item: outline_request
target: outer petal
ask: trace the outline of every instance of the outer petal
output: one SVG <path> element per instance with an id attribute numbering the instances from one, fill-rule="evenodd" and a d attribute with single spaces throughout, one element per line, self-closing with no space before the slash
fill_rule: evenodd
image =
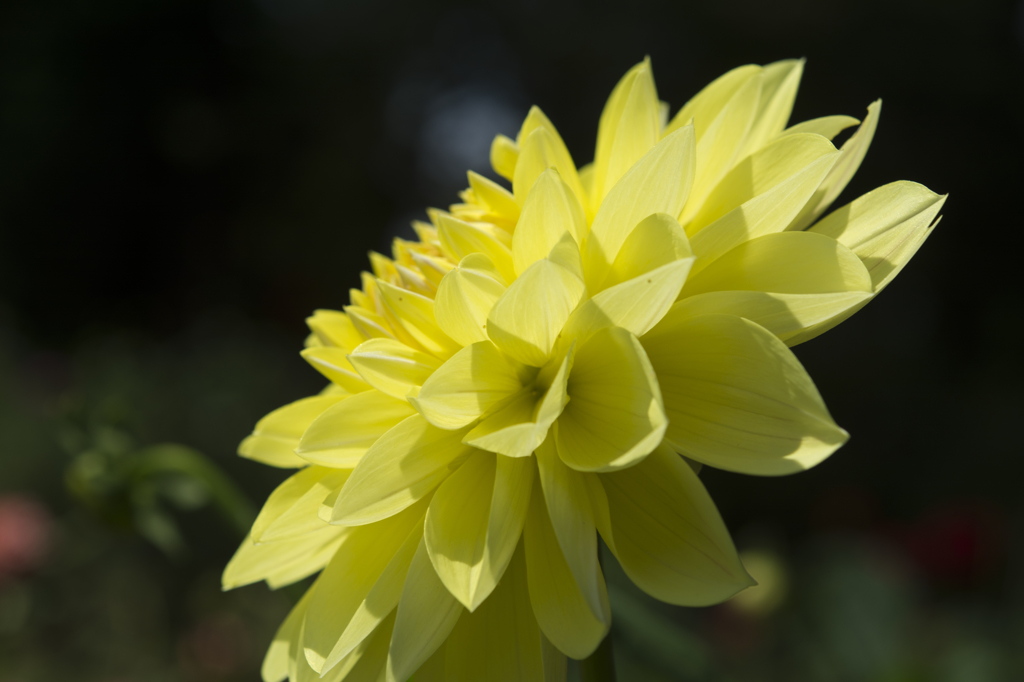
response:
<path id="1" fill-rule="evenodd" d="M 805 59 L 795 60 L 791 59 L 777 62 L 764 66 L 764 80 L 757 113 L 748 136 L 741 156 L 755 152 L 784 129 L 789 119 L 802 75 Z"/>
<path id="2" fill-rule="evenodd" d="M 323 530 L 326 524 L 318 517 L 318 510 L 323 499 L 333 491 L 340 488 L 348 478 L 349 471 L 316 466 L 303 469 L 286 480 L 271 494 L 254 522 L 251 533 L 252 540 L 257 543 L 298 537 L 307 533 Z"/>
<path id="3" fill-rule="evenodd" d="M 708 85 L 682 107 L 666 128 L 664 134 L 667 135 L 684 126 L 693 123 L 698 143 L 703 138 L 719 115 L 732 101 L 737 92 L 753 78 L 762 74 L 763 68 L 756 65 L 744 65 L 727 72 Z"/>
<path id="4" fill-rule="evenodd" d="M 614 89 L 600 117 L 594 168 L 594 190 L 591 199 L 595 208 L 599 206 L 609 191 L 628 170 L 658 142 L 660 136 L 659 105 L 649 58 L 629 70 Z"/>
<path id="5" fill-rule="evenodd" d="M 421 526 L 427 505 L 421 503 L 381 522 L 350 530 L 333 558 L 319 578 L 306 615 L 303 645 L 307 662 L 318 673 L 326 672 L 325 662 L 346 630 L 348 624 L 380 580 L 396 554 L 400 552 L 412 532 Z M 397 603 L 397 593 L 394 601 L 380 615 L 382 621 Z M 388 577 L 394 583 L 394 575 Z"/>
<path id="6" fill-rule="evenodd" d="M 491 342 L 485 341 L 468 346 L 451 358 L 425 382 L 417 397 L 409 399 L 419 412 L 433 425 L 446 429 L 457 429 L 472 423 L 489 410 L 498 406 L 523 387 L 517 370 Z"/>
<path id="7" fill-rule="evenodd" d="M 425 543 L 421 542 L 410 567 L 399 603 L 388 656 L 386 682 L 404 682 L 443 644 L 465 610 L 445 587 L 438 577 L 430 561 Z"/>
<path id="8" fill-rule="evenodd" d="M 470 254 L 477 253 L 485 254 L 495 266 L 506 281 L 512 281 L 515 277 L 509 245 L 498 238 L 496 233 L 502 233 L 508 239 L 508 234 L 499 228 L 493 228 L 494 232 L 490 232 L 477 226 L 464 222 L 444 213 L 438 212 L 436 216 L 441 247 L 452 260 L 458 262 Z"/>
<path id="9" fill-rule="evenodd" d="M 583 253 L 586 282 L 596 290 L 606 277 L 626 239 L 640 221 L 657 212 L 677 216 L 687 199 L 694 176 L 694 140 L 692 127 L 684 127 L 663 139 L 631 168 L 608 193 L 595 216 Z"/>
<path id="10" fill-rule="evenodd" d="M 852 250 L 868 267 L 875 292 L 881 291 L 898 273 L 927 237 L 946 198 L 917 183 L 901 181 L 889 184 L 867 193 L 821 220 L 807 231 L 834 238 Z"/>
<path id="11" fill-rule="evenodd" d="M 389 321 L 376 312 L 358 305 L 345 306 L 345 311 L 356 330 L 365 338 L 396 338 L 396 334 Z"/>
<path id="12" fill-rule="evenodd" d="M 445 644 L 443 680 L 447 682 L 552 682 L 558 677 L 550 676 L 545 669 L 545 642 L 531 609 L 523 550 L 521 546 L 516 552 L 502 582 L 486 601 L 473 613 L 463 613 Z"/>
<path id="13" fill-rule="evenodd" d="M 485 205 L 491 213 L 511 222 L 513 229 L 520 214 L 520 208 L 512 194 L 499 184 L 470 170 L 467 174 L 469 184 L 477 199 Z"/>
<path id="14" fill-rule="evenodd" d="M 347 655 L 321 677 L 308 666 L 301 668 L 297 682 L 378 682 L 384 674 L 390 641 L 395 621 L 395 612 L 393 611 Z"/>
<path id="15" fill-rule="evenodd" d="M 625 240 L 612 266 L 609 283 L 611 285 L 628 281 L 675 261 L 692 258 L 693 254 L 686 234 L 674 216 L 664 213 L 655 213 L 645 218 L 636 225 Z"/>
<path id="16" fill-rule="evenodd" d="M 682 298 L 712 291 L 743 290 L 782 293 L 826 293 L 852 291 L 870 292 L 872 288 L 870 276 L 858 257 L 846 247 L 829 237 L 805 232 L 783 232 L 763 236 L 740 244 L 688 280 L 681 293 Z"/>
<path id="17" fill-rule="evenodd" d="M 412 348 L 396 340 L 379 338 L 368 340 L 356 348 L 349 356 L 349 362 L 365 381 L 378 390 L 392 397 L 403 401 L 411 389 L 420 387 L 433 371 L 441 365 L 441 361 L 437 357 Z"/>
<path id="18" fill-rule="evenodd" d="M 610 327 L 620 327 L 639 337 L 655 326 L 670 309 L 681 291 L 693 261 L 691 257 L 675 261 L 627 281 L 604 290 L 578 308 L 566 325 L 561 340 L 566 344 L 571 342 L 584 343 L 597 331 Z"/>
<path id="19" fill-rule="evenodd" d="M 389 396 L 377 390 L 371 390 L 350 397 L 323 412 L 306 430 L 296 448 L 297 455 L 305 461 L 330 467 L 343 468 L 355 467 L 367 450 L 385 433 L 415 412 L 407 402 Z"/>
<path id="20" fill-rule="evenodd" d="M 858 125 L 860 121 L 856 118 L 844 115 L 832 115 L 808 120 L 792 126 L 783 131 L 780 136 L 803 133 L 814 133 L 831 140 L 840 132 L 852 126 Z"/>
<path id="21" fill-rule="evenodd" d="M 513 185 L 513 192 L 518 203 L 523 204 L 537 177 L 548 168 L 553 167 L 557 169 L 563 179 L 573 191 L 581 205 L 585 205 L 586 198 L 579 181 L 575 165 L 568 150 L 554 126 L 538 107 L 534 106 L 530 110 L 519 133 L 520 152 L 512 179 Z"/>
<path id="22" fill-rule="evenodd" d="M 648 454 L 662 439 L 667 423 L 657 379 L 640 344 L 632 334 L 622 328 L 606 328 L 593 335 L 578 351 L 567 388 L 571 400 L 556 423 L 555 432 L 558 454 L 568 466 L 581 471 L 608 471 L 632 465 Z"/>
<path id="23" fill-rule="evenodd" d="M 356 393 L 368 390 L 371 388 L 354 369 L 347 359 L 348 352 L 342 348 L 334 347 L 311 347 L 303 350 L 301 354 L 311 365 L 332 382 L 351 393 Z"/>
<path id="24" fill-rule="evenodd" d="M 365 340 L 352 323 L 344 312 L 323 309 L 314 311 L 314 315 L 306 319 L 307 324 L 323 345 L 341 347 L 349 352 Z"/>
<path id="25" fill-rule="evenodd" d="M 709 315 L 659 327 L 641 340 L 662 387 L 669 424 L 665 439 L 688 457 L 711 466 L 747 474 L 780 475 L 807 469 L 823 460 L 846 441 L 849 435 L 834 423 L 813 383 L 789 349 L 766 330 L 750 321 L 726 315 Z"/>
<path id="26" fill-rule="evenodd" d="M 305 398 L 275 410 L 263 418 L 256 424 L 253 434 L 244 439 L 239 447 L 239 455 L 275 467 L 290 468 L 305 466 L 307 462 L 293 453 L 298 445 L 300 438 L 313 421 L 328 409 L 348 397 L 344 395 L 324 395 Z"/>
<path id="27" fill-rule="evenodd" d="M 506 289 L 506 284 L 489 258 L 483 254 L 471 254 L 463 259 L 457 268 L 448 273 L 440 283 L 435 301 L 435 313 L 438 325 L 453 339 L 465 346 L 488 340 L 486 329 L 487 316 L 496 301 Z"/>
<path id="28" fill-rule="evenodd" d="M 921 185 L 908 182 L 896 182 L 877 189 L 834 212 L 811 228 L 809 232 L 826 235 L 851 248 L 864 263 L 870 273 L 873 289 L 872 297 L 886 287 L 917 251 L 938 223 L 937 217 L 946 197 L 937 195 Z M 829 330 L 854 314 L 872 298 L 849 307 L 787 339 L 789 346 L 801 343 Z"/>
<path id="29" fill-rule="evenodd" d="M 824 168 L 814 175 L 816 182 L 793 210 L 797 213 L 841 155 L 826 137 L 811 133 L 784 135 L 744 159 L 728 172 L 707 198 L 700 210 L 686 227 L 687 233 L 691 235 L 757 196 L 761 195 L 816 163 Z M 791 218 L 777 229 L 783 231 Z"/>
<path id="30" fill-rule="evenodd" d="M 353 471 L 337 500 L 332 517 L 332 523 L 349 526 L 365 525 L 396 514 L 424 497 L 446 478 L 473 449 L 460 443 L 466 431 L 447 431 L 434 427 L 419 415 L 413 415 L 404 420 L 381 437 L 367 452 Z"/>
<path id="31" fill-rule="evenodd" d="M 601 618 L 603 613 L 601 568 L 598 563 L 597 533 L 588 490 L 595 482 L 586 479 L 596 479 L 597 474 L 575 471 L 566 466 L 558 456 L 553 439 L 549 438 L 537 451 L 537 462 L 545 501 L 552 527 L 562 553 L 580 591 L 595 616 Z"/>
<path id="32" fill-rule="evenodd" d="M 705 606 L 721 602 L 754 583 L 743 569 L 728 532 L 714 504 L 689 465 L 664 444 L 637 466 L 617 472 L 599 475 L 608 499 L 615 554 L 627 574 L 637 585 L 656 598 L 676 605 Z"/>
<path id="33" fill-rule="evenodd" d="M 249 535 L 244 539 L 236 553 L 226 567 L 222 577 L 223 589 L 228 590 L 265 579 L 272 588 L 292 583 L 318 571 L 330 560 L 348 529 L 325 526 L 322 531 L 280 541 L 255 544 Z"/>
<path id="34" fill-rule="evenodd" d="M 425 542 L 434 568 L 449 591 L 470 611 L 474 611 L 485 601 L 501 580 L 518 542 L 525 521 L 534 475 L 534 464 L 528 459 L 515 459 L 482 452 L 472 457 L 441 485 L 431 502 L 425 525 Z"/>
<path id="35" fill-rule="evenodd" d="M 514 141 L 503 135 L 497 135 L 493 140 L 490 151 L 490 159 L 492 167 L 499 175 L 510 181 L 512 181 L 519 154 L 519 147 Z"/>
<path id="36" fill-rule="evenodd" d="M 697 139 L 695 154 L 695 174 L 690 196 L 678 218 L 685 225 L 700 209 L 708 195 L 723 177 L 742 157 L 740 153 L 754 120 L 760 99 L 764 80 L 763 70 L 759 68 L 757 72 L 743 82 L 734 92 L 727 103 L 710 123 L 705 123 L 706 127 Z"/>
<path id="37" fill-rule="evenodd" d="M 393 620 L 394 610 L 398 603 L 408 571 L 423 534 L 422 520 L 416 523 L 403 543 L 394 554 L 348 622 L 323 665 L 323 669 L 331 669 L 365 643 L 368 637 L 378 635 L 382 625 L 391 615 Z M 382 668 L 386 656 L 391 633 L 389 625 L 383 645 Z"/>
<path id="38" fill-rule="evenodd" d="M 765 191 L 741 204 L 693 235 L 691 244 L 697 259 L 693 269 L 694 275 L 736 246 L 766 234 L 782 232 L 811 195 L 839 156 L 839 152 L 833 151 L 819 157 L 794 174 Z"/>
<path id="39" fill-rule="evenodd" d="M 565 233 L 569 232 L 577 243 L 581 243 L 586 233 L 587 225 L 583 210 L 572 190 L 561 178 L 557 170 L 549 168 L 538 177 L 526 198 L 519 221 L 516 226 L 512 243 L 513 262 L 517 275 L 521 275 L 528 267 L 537 261 L 546 258 Z"/>
<path id="40" fill-rule="evenodd" d="M 677 302 L 663 319 L 663 323 L 669 326 L 676 324 L 679 319 L 696 317 L 709 314 L 725 314 L 748 319 L 764 328 L 789 345 L 794 345 L 793 339 L 799 338 L 822 323 L 859 308 L 871 298 L 873 294 L 858 291 L 810 294 L 788 294 L 757 291 L 715 291 L 688 297 Z"/>
<path id="41" fill-rule="evenodd" d="M 611 618 L 603 576 L 598 573 L 600 605 L 600 613 L 595 615 L 575 580 L 558 542 L 542 495 L 533 495 L 531 501 L 529 514 L 524 532 L 524 542 L 530 600 L 541 631 L 560 651 L 573 658 L 582 659 L 591 654 L 608 632 Z"/>
<path id="42" fill-rule="evenodd" d="M 840 194 L 855 174 L 864 158 L 871 143 L 878 124 L 882 103 L 880 99 L 869 105 L 867 115 L 856 132 L 844 143 L 841 149 L 843 155 L 841 159 L 834 167 L 802 211 L 793 221 L 789 229 L 796 230 L 803 230 L 825 211 Z"/>
<path id="43" fill-rule="evenodd" d="M 261 675 L 263 682 L 280 682 L 288 676 L 289 668 L 289 654 L 293 641 L 297 640 L 309 601 L 313 589 L 309 589 L 295 605 L 278 630 L 265 656 L 261 669 Z"/>
<path id="44" fill-rule="evenodd" d="M 439 358 L 448 358 L 462 347 L 445 334 L 436 324 L 434 312 L 434 301 L 430 298 L 390 284 L 379 279 L 377 285 L 388 309 L 397 319 L 399 324 L 414 338 L 416 342 L 430 353 Z"/>

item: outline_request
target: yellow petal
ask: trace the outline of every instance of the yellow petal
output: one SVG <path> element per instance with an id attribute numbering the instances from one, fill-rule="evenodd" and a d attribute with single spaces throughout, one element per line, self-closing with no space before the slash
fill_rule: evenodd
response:
<path id="1" fill-rule="evenodd" d="M 412 252 L 410 256 L 424 276 L 433 286 L 437 287 L 440 283 L 445 275 L 453 268 L 447 258 L 439 258 L 424 254 Z"/>
<path id="2" fill-rule="evenodd" d="M 312 590 L 306 591 L 290 612 L 278 630 L 265 656 L 261 669 L 261 675 L 263 682 L 280 682 L 288 676 L 289 668 L 289 653 L 293 642 L 298 638 Z"/>
<path id="3" fill-rule="evenodd" d="M 305 349 L 301 353 L 302 357 L 317 370 L 335 384 L 352 393 L 357 393 L 368 390 L 371 388 L 354 369 L 347 358 L 348 352 L 342 348 L 336 347 L 314 347 Z"/>
<path id="4" fill-rule="evenodd" d="M 520 131 L 520 151 L 513 178 L 513 194 L 521 207 L 538 176 L 550 167 L 554 167 L 576 196 L 582 206 L 586 200 L 578 176 L 575 165 L 568 150 L 554 126 L 537 106 L 533 106 L 528 114 Z"/>
<path id="5" fill-rule="evenodd" d="M 740 244 L 689 279 L 682 290 L 681 298 L 711 291 L 743 290 L 801 294 L 858 291 L 870 292 L 872 288 L 870 275 L 858 257 L 846 247 L 831 238 L 807 232 L 784 232 L 766 235 Z"/>
<path id="6" fill-rule="evenodd" d="M 438 325 L 450 337 L 464 346 L 487 340 L 486 319 L 494 303 L 506 289 L 505 282 L 490 260 L 483 254 L 471 254 L 463 259 L 457 268 L 448 273 L 441 282 L 438 288 L 434 309 Z"/>
<path id="7" fill-rule="evenodd" d="M 874 295 L 885 288 L 918 250 L 939 221 L 937 217 L 946 197 L 937 195 L 920 184 L 902 181 L 881 187 L 838 209 L 807 231 L 822 234 L 836 239 L 853 250 L 866 266 L 871 277 Z M 850 317 L 870 301 L 870 296 L 856 305 L 844 309 L 787 339 L 789 345 L 796 345 L 823 333 Z"/>
<path id="8" fill-rule="evenodd" d="M 537 179 L 525 200 L 520 218 L 513 235 L 512 248 L 514 269 L 519 276 L 534 262 L 546 258 L 565 233 L 569 232 L 577 243 L 581 243 L 586 233 L 586 221 L 583 210 L 571 189 L 561 178 L 556 169 L 550 168 L 543 171 Z"/>
<path id="9" fill-rule="evenodd" d="M 600 615 L 594 614 L 576 582 L 563 554 L 551 523 L 543 495 L 532 495 L 524 534 L 524 544 L 529 594 L 534 614 L 542 632 L 560 651 L 573 658 L 581 659 L 590 655 L 608 632 L 611 618 L 603 576 L 598 572 L 598 584 L 600 603 Z"/>
<path id="10" fill-rule="evenodd" d="M 657 378 L 640 344 L 634 336 L 624 329 L 614 327 L 600 330 L 579 348 L 567 387 L 570 401 L 556 423 L 555 430 L 558 454 L 568 466 L 581 471 L 607 471 L 633 465 L 648 454 L 661 440 L 667 425 Z"/>
<path id="11" fill-rule="evenodd" d="M 804 171 L 817 179 L 793 210 L 793 214 L 799 211 L 841 155 L 827 138 L 811 133 L 784 135 L 752 154 L 736 165 L 718 184 L 705 201 L 700 210 L 686 227 L 687 233 L 691 235 L 757 196 L 761 195 Z M 790 221 L 790 217 L 776 231 L 783 231 Z M 821 169 L 816 172 L 810 168 Z"/>
<path id="12" fill-rule="evenodd" d="M 658 599 L 672 604 L 688 606 L 705 606 L 721 602 L 754 583 L 743 568 L 728 532 L 712 500 L 689 465 L 664 444 L 637 466 L 617 472 L 599 475 L 608 499 L 616 556 L 628 576 L 642 589 Z"/>
<path id="13" fill-rule="evenodd" d="M 495 266 L 507 282 L 516 278 L 512 263 L 511 249 L 497 237 L 495 233 L 470 224 L 443 213 L 437 213 L 438 229 L 442 247 L 453 261 L 458 262 L 470 254 L 477 253 L 485 254 Z M 492 228 L 499 232 L 505 232 L 497 228 Z"/>
<path id="14" fill-rule="evenodd" d="M 297 456 L 294 452 L 303 434 L 313 421 L 335 404 L 347 397 L 344 395 L 326 395 L 305 398 L 280 408 L 267 415 L 256 424 L 253 434 L 244 439 L 239 447 L 239 455 L 275 467 L 290 468 L 305 466 L 308 462 Z"/>
<path id="15" fill-rule="evenodd" d="M 545 439 L 551 426 L 561 413 L 568 402 L 567 383 L 574 356 L 574 346 L 570 348 L 558 366 L 548 388 L 539 401 L 533 391 L 523 391 L 507 405 L 482 421 L 466 435 L 464 442 L 479 448 L 514 458 L 530 456 Z"/>
<path id="16" fill-rule="evenodd" d="M 853 117 L 842 115 L 834 115 L 809 120 L 793 125 L 782 132 L 779 136 L 804 133 L 814 133 L 831 140 L 840 132 L 852 126 L 858 125 L 860 121 Z"/>
<path id="17" fill-rule="evenodd" d="M 384 433 L 415 412 L 406 401 L 396 399 L 375 389 L 352 396 L 328 409 L 309 426 L 297 446 L 296 454 L 308 462 L 330 467 L 343 468 L 355 467 L 365 453 Z"/>
<path id="18" fill-rule="evenodd" d="M 349 352 L 365 340 L 352 323 L 344 312 L 329 310 L 316 310 L 313 316 L 306 319 L 306 323 L 323 345 L 336 346 L 345 349 Z"/>
<path id="19" fill-rule="evenodd" d="M 414 349 L 396 340 L 379 338 L 369 340 L 361 344 L 349 355 L 349 362 L 366 382 L 379 391 L 403 401 L 411 388 L 420 386 L 442 363 L 437 357 Z"/>
<path id="20" fill-rule="evenodd" d="M 858 129 L 841 147 L 842 156 L 823 181 L 820 187 L 810 199 L 805 207 L 793 221 L 789 229 L 794 230 L 803 230 L 825 211 L 840 194 L 855 174 L 864 158 L 871 143 L 878 124 L 882 103 L 880 99 L 869 105 L 867 115 Z"/>
<path id="21" fill-rule="evenodd" d="M 383 281 L 378 281 L 378 286 L 387 308 L 396 317 L 399 324 L 428 352 L 440 358 L 448 358 L 462 347 L 449 337 L 437 326 L 434 315 L 434 301 L 427 297 L 395 286 Z"/>
<path id="22" fill-rule="evenodd" d="M 380 315 L 364 307 L 354 305 L 345 307 L 345 311 L 353 325 L 364 338 L 397 338 L 389 322 Z"/>
<path id="23" fill-rule="evenodd" d="M 490 150 L 490 160 L 492 167 L 496 173 L 510 181 L 513 179 L 519 153 L 519 147 L 514 141 L 503 135 L 497 135 L 493 141 Z"/>
<path id="24" fill-rule="evenodd" d="M 597 474 L 575 471 L 566 466 L 558 456 L 552 437 L 537 449 L 537 463 L 544 496 L 551 524 L 566 563 L 582 595 L 595 617 L 602 618 L 601 587 L 601 572 L 598 562 L 597 534 L 588 490 L 596 481 L 588 482 L 587 478 L 596 478 Z"/>
<path id="25" fill-rule="evenodd" d="M 324 498 L 334 490 L 339 489 L 348 478 L 350 471 L 314 466 L 302 470 L 287 479 L 272 492 L 253 524 L 251 536 L 256 543 L 297 537 L 306 533 L 322 530 L 325 524 L 317 515 L 319 507 Z"/>
<path id="26" fill-rule="evenodd" d="M 484 203 L 491 212 L 509 220 L 514 225 L 520 214 L 520 208 L 512 194 L 507 190 L 493 181 L 469 170 L 468 175 L 469 183 L 478 200 Z"/>
<path id="27" fill-rule="evenodd" d="M 534 476 L 534 465 L 529 459 L 515 459 L 481 452 L 471 457 L 439 487 L 430 504 L 424 534 L 427 549 L 436 572 L 449 591 L 472 613 L 487 599 L 503 576 L 518 542 L 524 524 Z"/>
<path id="28" fill-rule="evenodd" d="M 403 287 L 425 296 L 433 298 L 436 293 L 436 285 L 417 270 L 413 270 L 402 265 L 395 265 L 397 270 Z"/>
<path id="29" fill-rule="evenodd" d="M 384 677 L 389 646 L 396 615 L 393 611 L 347 655 L 321 677 L 308 666 L 303 670 L 308 671 L 308 680 L 299 675 L 298 682 L 378 682 Z"/>
<path id="30" fill-rule="evenodd" d="M 448 431 L 432 426 L 421 415 L 413 415 L 404 420 L 385 434 L 368 450 L 354 470 L 339 495 L 332 517 L 332 523 L 348 526 L 365 525 L 391 516 L 408 507 L 428 494 L 450 474 L 473 449 L 461 443 L 466 430 Z"/>
<path id="31" fill-rule="evenodd" d="M 783 231 L 789 222 L 805 203 L 838 157 L 838 151 L 820 158 L 792 176 L 756 197 L 750 199 L 695 234 L 690 241 L 697 258 L 692 270 L 691 279 L 733 248 L 758 237 Z"/>
<path id="32" fill-rule="evenodd" d="M 443 644 L 464 611 L 463 607 L 451 594 L 440 580 L 431 563 L 426 549 L 425 542 L 421 541 L 408 572 L 399 603 L 388 656 L 386 682 L 404 682 Z"/>
<path id="33" fill-rule="evenodd" d="M 745 143 L 744 149 L 740 154 L 740 158 L 755 152 L 784 130 L 789 119 L 802 75 L 805 59 L 794 60 L 790 59 L 772 63 L 764 67 L 762 91 L 756 115 Z"/>
<path id="34" fill-rule="evenodd" d="M 485 341 L 464 348 L 433 373 L 423 386 L 416 398 L 410 398 L 410 402 L 431 424 L 444 429 L 457 429 L 472 423 L 487 411 L 495 407 L 521 389 L 522 385 L 516 369 L 492 343 Z"/>
<path id="35" fill-rule="evenodd" d="M 764 72 L 758 66 L 751 78 L 746 78 L 706 128 L 697 140 L 695 154 L 695 172 L 693 184 L 686 204 L 679 216 L 680 222 L 685 225 L 699 211 L 708 195 L 726 173 L 741 159 L 740 152 L 753 122 L 761 96 Z"/>
<path id="36" fill-rule="evenodd" d="M 332 664 L 344 657 L 336 655 L 336 646 L 354 616 L 386 572 L 396 554 L 400 552 L 411 534 L 421 526 L 427 505 L 419 504 L 409 508 L 403 512 L 372 525 L 354 528 L 347 534 L 335 555 L 318 579 L 314 594 L 306 614 L 303 646 L 307 662 L 318 673 L 326 672 L 326 659 L 333 654 Z M 388 575 L 384 592 L 395 593 L 402 584 L 401 576 Z M 380 621 L 397 605 L 398 594 L 393 594 L 394 602 L 381 605 Z M 361 630 L 364 636 L 372 631 L 372 627 Z M 356 645 L 357 641 L 350 644 L 349 651 Z"/>
<path id="37" fill-rule="evenodd" d="M 585 295 L 586 287 L 575 271 L 550 257 L 532 264 L 502 295 L 495 303 L 488 316 L 487 331 L 494 344 L 510 357 L 526 365 L 542 368 L 549 360 L 557 338 L 569 316 Z M 566 235 L 567 242 L 574 247 L 574 242 Z"/>
<path id="38" fill-rule="evenodd" d="M 812 381 L 790 350 L 768 331 L 747 320 L 726 315 L 711 315 L 687 319 L 651 331 L 642 341 L 661 384 L 669 425 L 664 439 L 689 458 L 717 468 L 757 475 L 779 475 L 805 470 L 822 461 L 845 442 L 849 435 L 834 423 Z"/>
<path id="39" fill-rule="evenodd" d="M 655 213 L 666 213 L 673 216 L 678 215 L 689 194 L 694 175 L 694 140 L 692 127 L 686 126 L 666 137 L 637 162 L 609 191 L 595 217 L 583 251 L 583 260 L 588 284 L 598 285 L 604 281 L 624 242 L 640 221 Z"/>
<path id="40" fill-rule="evenodd" d="M 398 603 L 407 573 L 423 535 L 423 526 L 421 518 L 413 527 L 402 544 L 393 555 L 349 620 L 343 632 L 323 664 L 323 669 L 332 669 L 347 658 L 367 640 L 371 635 L 376 636 L 382 625 L 389 617 L 393 622 L 394 610 Z M 384 664 L 391 632 L 389 628 L 384 642 L 381 669 Z M 369 533 L 377 526 L 366 527 Z"/>
<path id="41" fill-rule="evenodd" d="M 661 128 L 659 117 L 660 108 L 649 58 L 631 69 L 614 89 L 600 117 L 594 166 L 595 170 L 594 189 L 591 200 L 596 208 L 620 178 L 659 141 Z"/>
<path id="42" fill-rule="evenodd" d="M 852 250 L 867 265 L 875 292 L 881 291 L 910 259 L 927 236 L 946 198 L 936 194 L 920 184 L 901 180 L 876 189 L 835 211 L 807 231 L 834 238 Z"/>
<path id="43" fill-rule="evenodd" d="M 486 601 L 474 612 L 463 614 L 449 636 L 445 646 L 445 673 L 442 679 L 451 682 L 547 682 L 545 667 L 543 637 L 531 610 L 523 551 L 521 546 L 516 552 L 502 582 Z M 416 672 L 416 681 L 420 682 L 420 672 Z"/>
<path id="44" fill-rule="evenodd" d="M 763 327 L 788 345 L 795 345 L 790 341 L 822 323 L 853 309 L 858 308 L 871 298 L 872 294 L 865 292 L 846 292 L 811 294 L 786 294 L 757 291 L 715 291 L 688 297 L 677 302 L 663 319 L 661 323 L 671 326 L 680 318 L 691 318 L 709 314 L 727 314 L 748 319 Z"/>
<path id="45" fill-rule="evenodd" d="M 222 585 L 225 590 L 232 589 L 265 579 L 272 588 L 292 583 L 318 571 L 330 560 L 346 532 L 344 528 L 326 526 L 321 531 L 279 541 L 256 544 L 247 535 L 226 567 L 222 577 Z"/>
<path id="46" fill-rule="evenodd" d="M 762 67 L 755 65 L 744 65 L 736 68 L 721 76 L 704 88 L 680 109 L 666 128 L 664 136 L 692 122 L 694 126 L 697 141 L 701 140 L 724 108 L 730 103 L 737 92 L 753 78 L 763 73 Z"/>
<path id="47" fill-rule="evenodd" d="M 633 279 L 664 265 L 683 259 L 691 258 L 693 254 L 686 234 L 674 216 L 664 213 L 655 213 L 641 220 L 626 238 L 612 265 L 609 284 L 613 285 Z"/>
<path id="48" fill-rule="evenodd" d="M 567 324 L 563 339 L 583 343 L 599 330 L 609 327 L 621 327 L 639 337 L 655 326 L 670 309 L 678 296 L 693 262 L 692 257 L 675 261 L 603 291 L 580 307 Z"/>

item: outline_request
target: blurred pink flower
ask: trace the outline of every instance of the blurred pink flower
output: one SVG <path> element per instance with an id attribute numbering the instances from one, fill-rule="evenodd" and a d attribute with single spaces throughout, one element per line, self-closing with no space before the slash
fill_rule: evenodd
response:
<path id="1" fill-rule="evenodd" d="M 13 576 L 29 572 L 39 567 L 45 558 L 51 543 L 52 531 L 52 521 L 49 512 L 37 501 L 27 496 L 19 495 L 0 495 L 0 584 Z"/>

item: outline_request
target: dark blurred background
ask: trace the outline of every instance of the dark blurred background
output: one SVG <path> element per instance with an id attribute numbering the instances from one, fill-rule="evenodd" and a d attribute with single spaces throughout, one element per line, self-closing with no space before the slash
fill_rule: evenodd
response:
<path id="1" fill-rule="evenodd" d="M 669 609 L 647 600 L 609 566 L 621 680 L 975 682 L 1024 679 L 1024 509 L 1022 486 L 1021 225 L 1017 210 L 1024 111 L 1024 2 L 987 0 L 628 2 L 494 3 L 291 0 L 8 0 L 0 6 L 0 682 L 256 681 L 264 648 L 300 588 L 272 592 L 261 584 L 222 594 L 218 577 L 258 505 L 286 473 L 236 458 L 235 447 L 263 413 L 321 388 L 321 378 L 299 358 L 306 315 L 317 307 L 341 307 L 372 249 L 382 250 L 428 207 L 452 204 L 469 168 L 490 174 L 486 151 L 495 132 L 514 135 L 530 104 L 537 102 L 556 123 L 579 164 L 591 161 L 599 111 L 618 77 L 649 53 L 660 94 L 676 110 L 707 82 L 739 64 L 805 56 L 809 60 L 792 120 L 842 113 L 859 117 L 877 96 L 886 102 L 874 146 L 837 206 L 883 183 L 910 178 L 949 196 L 942 224 L 893 286 L 854 319 L 797 350 L 851 442 L 817 469 L 791 478 L 759 479 L 706 470 L 703 475 L 760 586 L 719 608 Z"/>

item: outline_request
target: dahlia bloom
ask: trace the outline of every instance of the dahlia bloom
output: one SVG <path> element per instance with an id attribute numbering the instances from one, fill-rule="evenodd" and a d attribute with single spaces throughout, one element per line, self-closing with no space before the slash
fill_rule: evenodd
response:
<path id="1" fill-rule="evenodd" d="M 717 604 L 753 584 L 697 471 L 703 465 L 754 475 L 787 475 L 819 464 L 847 440 L 789 347 L 827 331 L 865 305 L 893 279 L 933 229 L 944 198 L 910 181 L 886 185 L 819 219 L 856 171 L 876 130 L 881 102 L 870 104 L 865 120 L 839 150 L 830 141 L 858 120 L 834 115 L 787 127 L 804 62 L 792 61 L 734 69 L 707 86 L 671 118 L 657 95 L 649 61 L 637 65 L 616 85 L 601 116 L 594 162 L 578 168 L 554 126 L 537 107 L 529 112 L 515 141 L 499 135 L 492 145 L 491 164 L 512 190 L 472 172 L 461 202 L 414 224 L 417 240 L 395 239 L 392 258 L 370 253 L 371 268 L 343 311 L 318 310 L 302 356 L 331 382 L 324 391 L 271 412 L 240 446 L 241 456 L 297 471 L 274 491 L 224 574 L 225 589 L 264 579 L 273 588 L 322 572 L 282 625 L 265 659 L 263 680 L 438 680 L 564 680 L 567 657 L 586 658 L 606 636 L 612 617 L 598 555 L 599 535 L 636 585 L 663 602 L 691 606 Z"/>

